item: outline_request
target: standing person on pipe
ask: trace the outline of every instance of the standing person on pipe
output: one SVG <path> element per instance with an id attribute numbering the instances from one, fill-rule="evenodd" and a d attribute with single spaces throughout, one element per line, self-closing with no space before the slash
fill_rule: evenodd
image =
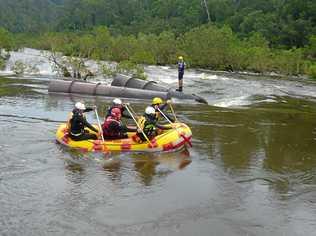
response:
<path id="1" fill-rule="evenodd" d="M 184 61 L 182 56 L 179 56 L 178 59 L 178 84 L 179 88 L 175 90 L 181 92 L 183 91 L 183 78 L 184 72 L 186 65 L 186 63 Z"/>
<path id="2" fill-rule="evenodd" d="M 84 113 L 87 112 L 95 110 L 92 108 L 86 108 L 84 104 L 81 102 L 76 102 L 75 107 L 69 117 L 67 124 L 68 132 L 69 132 L 69 136 L 72 140 L 77 141 L 85 140 L 90 139 L 94 139 L 94 140 L 98 138 L 96 134 L 91 133 L 86 129 L 84 128 L 88 128 L 93 131 L 97 133 L 99 133 L 99 131 L 95 128 L 87 121 L 85 116 Z"/>

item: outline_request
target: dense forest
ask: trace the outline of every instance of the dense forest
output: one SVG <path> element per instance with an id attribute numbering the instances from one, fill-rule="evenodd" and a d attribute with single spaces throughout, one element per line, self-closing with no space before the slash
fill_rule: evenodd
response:
<path id="1" fill-rule="evenodd" d="M 122 61 L 128 60 L 136 63 L 153 64 L 167 64 L 175 62 L 177 55 L 184 55 L 190 66 L 217 69 L 224 69 L 232 67 L 237 70 L 247 70 L 259 72 L 272 71 L 288 74 L 308 74 L 316 76 L 315 60 L 316 56 L 316 0 L 171 0 L 23 0 L 0 0 L 0 33 L 0 48 L 10 33 L 12 40 L 24 45 L 45 49 L 61 51 L 68 55 L 84 56 L 96 59 Z"/>

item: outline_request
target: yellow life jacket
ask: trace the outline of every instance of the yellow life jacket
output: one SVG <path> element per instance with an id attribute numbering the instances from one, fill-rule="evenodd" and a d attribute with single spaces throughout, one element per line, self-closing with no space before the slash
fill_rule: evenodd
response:
<path id="1" fill-rule="evenodd" d="M 142 116 L 138 119 L 138 123 L 141 129 L 144 129 L 145 124 L 146 120 L 147 119 L 143 116 Z"/>
<path id="2" fill-rule="evenodd" d="M 73 116 L 73 112 L 70 112 L 68 115 L 67 119 L 67 123 L 66 127 L 70 132 L 71 126 L 71 122 L 70 121 Z"/>

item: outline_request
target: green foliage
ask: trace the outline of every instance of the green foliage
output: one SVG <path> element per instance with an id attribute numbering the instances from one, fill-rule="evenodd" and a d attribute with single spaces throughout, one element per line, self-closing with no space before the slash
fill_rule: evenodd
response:
<path id="1" fill-rule="evenodd" d="M 146 80 L 147 78 L 146 73 L 145 75 L 144 68 L 140 65 L 136 64 L 130 61 L 121 61 L 121 62 L 115 65 L 104 64 L 104 63 L 99 65 L 101 68 L 101 73 L 106 76 L 108 77 L 112 77 L 119 73 L 122 74 L 127 74 L 140 79 Z"/>
<path id="2" fill-rule="evenodd" d="M 253 33 L 247 38 L 242 40 L 233 33 L 232 29 L 228 26 L 219 27 L 212 24 L 194 28 L 183 35 L 177 37 L 173 32 L 165 31 L 158 35 L 141 33 L 136 36 L 132 35 L 127 36 L 121 35 L 114 37 L 106 27 L 97 27 L 90 31 L 74 33 L 51 33 L 42 35 L 37 42 L 37 47 L 49 50 L 55 53 L 59 52 L 72 58 L 82 58 L 80 61 L 72 60 L 61 61 L 61 64 L 65 65 L 83 73 L 87 73 L 83 58 L 99 60 L 115 61 L 120 64 L 115 68 L 109 67 L 104 65 L 102 68 L 103 74 L 110 76 L 120 71 L 124 73 L 137 74 L 137 76 L 142 77 L 143 71 L 136 65 L 143 64 L 175 64 L 179 55 L 184 56 L 186 63 L 192 66 L 220 70 L 225 70 L 229 68 L 242 71 L 244 70 L 258 72 L 272 72 L 295 75 L 301 74 L 307 71 L 304 66 L 306 58 L 306 52 L 312 53 L 316 42 L 312 36 L 309 47 L 304 49 L 274 49 L 269 47 L 269 43 L 265 37 L 259 33 Z"/>
<path id="3" fill-rule="evenodd" d="M 174 33 L 170 32 L 164 31 L 157 37 L 157 40 L 155 50 L 155 55 L 157 64 L 172 64 L 176 62 L 177 48 L 177 40 Z"/>
<path id="4" fill-rule="evenodd" d="M 196 28 L 190 31 L 183 36 L 183 42 L 181 46 L 182 49 L 188 57 L 188 61 L 192 66 L 205 67 L 215 69 L 219 69 L 229 61 L 232 44 L 234 42 L 235 38 L 232 32 L 229 27 L 218 28 L 212 25 L 208 25 L 202 27 Z"/>
<path id="5" fill-rule="evenodd" d="M 312 79 L 316 79 L 316 63 L 312 64 L 308 67 L 307 72 L 307 73 Z"/>
<path id="6" fill-rule="evenodd" d="M 303 66 L 304 62 L 303 57 L 303 51 L 300 49 L 290 49 L 292 50 L 287 50 L 277 51 L 279 52 L 275 55 L 274 64 L 274 65 L 277 71 L 284 74 L 294 75 L 298 75 L 302 73 L 303 71 Z"/>
<path id="7" fill-rule="evenodd" d="M 147 79 L 147 77 L 144 72 L 144 68 L 141 66 L 134 63 L 130 61 L 122 61 L 117 65 L 116 69 L 117 73 L 130 74 L 134 77 L 145 80 Z"/>
<path id="8" fill-rule="evenodd" d="M 99 26 L 107 26 L 114 35 L 137 35 L 141 33 L 158 35 L 165 31 L 170 31 L 178 36 L 208 22 L 206 12 L 201 0 L 82 0 L 23 0 L 1 0 L 0 5 L 0 27 L 4 27 L 12 32 L 43 32 L 52 31 L 67 32 L 89 31 Z M 286 47 L 287 49 L 306 46 L 310 37 L 316 33 L 316 0 L 310 0 L 210 0 L 206 0 L 212 23 L 220 26 L 229 25 L 239 37 L 246 38 L 256 32 L 261 34 L 268 40 L 269 44 L 275 47 Z"/>
<path id="9" fill-rule="evenodd" d="M 3 70 L 5 67 L 5 61 L 1 56 L 0 58 L 0 70 Z"/>
<path id="10" fill-rule="evenodd" d="M 9 58 L 10 56 L 9 51 L 13 49 L 14 45 L 12 36 L 8 31 L 3 28 L 0 27 L 0 69 L 4 69 L 6 62 Z"/>
<path id="11" fill-rule="evenodd" d="M 99 64 L 99 66 L 101 69 L 101 73 L 107 77 L 113 77 L 117 74 L 116 67 L 117 66 L 113 66 L 106 64 Z"/>
<path id="12" fill-rule="evenodd" d="M 19 61 L 16 61 L 12 68 L 12 70 L 13 70 L 15 74 L 19 75 L 24 74 L 24 73 L 27 68 L 27 67 L 23 62 L 18 60 Z"/>
<path id="13" fill-rule="evenodd" d="M 0 27 L 0 49 L 4 49 L 8 51 L 12 49 L 13 47 L 13 39 L 11 35 L 8 31 L 3 28 Z"/>
<path id="14" fill-rule="evenodd" d="M 22 2 L 18 0 L 2 0 L 0 4 L 0 26 L 13 32 L 24 32 L 29 34 L 15 35 L 14 40 L 8 31 L 0 27 L 0 48 L 12 49 L 23 46 L 38 48 L 51 51 L 55 54 L 58 52 L 71 58 L 84 58 L 78 61 L 74 60 L 62 61 L 65 65 L 83 73 L 88 73 L 84 62 L 86 58 L 97 60 L 115 61 L 119 63 L 117 68 L 103 66 L 103 72 L 110 75 L 115 73 L 119 70 L 134 74 L 142 74 L 137 65 L 152 64 L 176 64 L 178 54 L 183 56 L 190 66 L 222 70 L 229 68 L 259 72 L 273 71 L 279 73 L 296 75 L 304 73 L 313 74 L 313 64 L 316 57 L 316 0 L 237 0 L 206 0 L 212 23 L 208 23 L 206 12 L 201 0 L 40 0 L 26 0 Z M 68 68 L 62 65 L 58 67 L 66 74 Z M 0 64 L 4 65 L 5 58 L 3 54 L 0 58 Z"/>
<path id="15" fill-rule="evenodd" d="M 308 57 L 312 59 L 316 59 L 316 35 L 312 35 L 309 40 L 309 44 L 306 48 L 306 53 Z"/>

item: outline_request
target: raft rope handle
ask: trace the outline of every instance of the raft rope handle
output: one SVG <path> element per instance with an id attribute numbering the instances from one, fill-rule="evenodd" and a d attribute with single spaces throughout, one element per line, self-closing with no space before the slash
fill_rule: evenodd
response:
<path id="1" fill-rule="evenodd" d="M 147 136 L 144 132 L 143 130 L 138 123 L 132 113 L 129 108 L 129 105 L 125 104 L 127 105 L 125 106 L 127 110 L 130 114 L 132 118 L 136 124 L 137 126 L 141 131 L 148 143 L 152 143 L 151 142 Z"/>
<path id="2" fill-rule="evenodd" d="M 100 130 L 101 136 L 102 141 L 105 142 L 103 135 L 103 131 L 101 125 L 99 117 L 97 110 L 97 107 L 95 107 L 95 113 L 97 118 L 98 124 Z"/>

